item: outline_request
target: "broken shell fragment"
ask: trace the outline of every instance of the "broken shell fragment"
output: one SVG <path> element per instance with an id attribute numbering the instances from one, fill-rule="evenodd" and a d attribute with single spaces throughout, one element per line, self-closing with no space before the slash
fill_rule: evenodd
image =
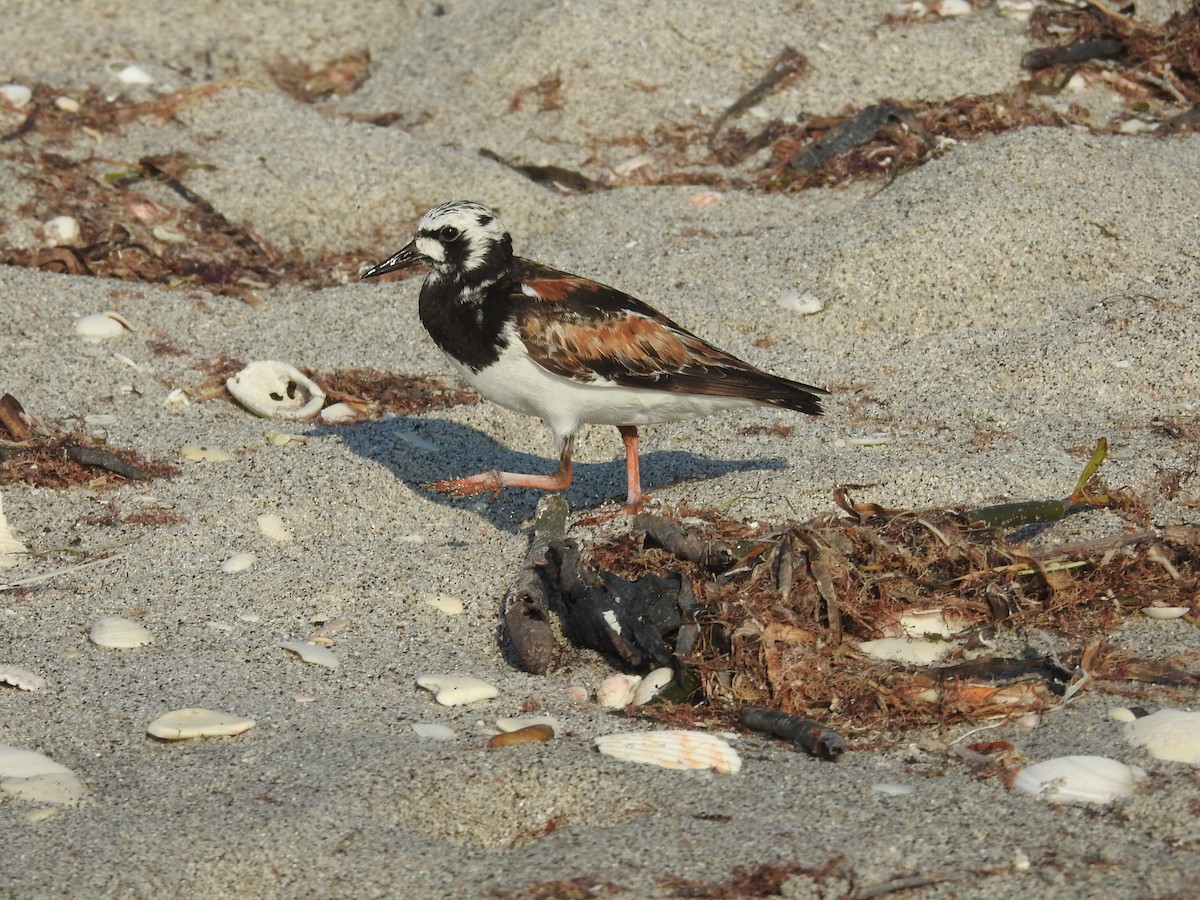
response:
<path id="1" fill-rule="evenodd" d="M 76 321 L 75 326 L 76 334 L 88 341 L 94 342 L 121 337 L 128 331 L 132 331 L 132 327 L 128 321 L 117 312 L 110 310 L 105 312 L 85 316 Z"/>
<path id="2" fill-rule="evenodd" d="M 263 535 L 275 541 L 286 542 L 294 539 L 294 533 L 285 527 L 282 517 L 274 513 L 267 513 L 258 516 L 256 520 L 258 526 Z"/>
<path id="3" fill-rule="evenodd" d="M 543 725 L 549 727 L 553 732 L 558 733 L 562 730 L 560 721 L 552 716 L 525 716 L 521 717 L 501 717 L 496 720 L 496 727 L 502 732 L 512 732 L 536 725 Z"/>
<path id="4" fill-rule="evenodd" d="M 719 774 L 735 774 L 741 770 L 741 759 L 735 750 L 722 739 L 702 732 L 679 730 L 621 733 L 596 737 L 596 746 L 601 753 L 627 761 L 657 765 L 668 769 L 707 769 Z"/>
<path id="5" fill-rule="evenodd" d="M 80 242 L 81 232 L 78 220 L 71 216 L 61 215 L 52 218 L 43 224 L 42 233 L 48 246 L 53 247 L 66 245 L 72 246 Z"/>
<path id="6" fill-rule="evenodd" d="M 181 455 L 186 459 L 193 461 L 220 462 L 228 461 L 233 459 L 232 454 L 220 448 L 199 446 L 194 444 L 185 444 L 180 449 Z"/>
<path id="7" fill-rule="evenodd" d="M 319 413 L 324 403 L 325 393 L 314 381 L 286 362 L 268 361 L 254 361 L 226 381 L 226 386 L 232 396 L 247 410 L 261 417 L 298 419 L 311 418 Z"/>
<path id="8" fill-rule="evenodd" d="M 1192 712 L 1176 709 L 1163 709 L 1154 713 L 1128 722 L 1122 726 L 1122 732 L 1131 745 L 1145 748 L 1150 755 L 1158 759 L 1182 762 L 1200 766 L 1200 712 Z"/>
<path id="9" fill-rule="evenodd" d="M 330 405 L 320 411 L 320 417 L 324 422 L 331 423 L 339 423 L 352 421 L 359 416 L 359 412 L 351 404 L 344 402 L 339 402 Z"/>
<path id="10" fill-rule="evenodd" d="M 465 609 L 463 601 L 455 597 L 444 595 L 428 594 L 422 597 L 422 602 L 427 605 L 436 609 L 446 615 L 453 616 L 461 615 Z"/>
<path id="11" fill-rule="evenodd" d="M 24 85 L 14 83 L 0 84 L 0 103 L 6 105 L 15 110 L 20 109 L 27 105 L 32 98 L 32 89 Z"/>
<path id="12" fill-rule="evenodd" d="M 0 681 L 25 691 L 33 691 L 42 690 L 49 686 L 49 682 L 44 678 L 28 670 L 19 667 L 8 665 L 0 665 Z"/>
<path id="13" fill-rule="evenodd" d="M 1158 620 L 1169 620 L 1183 617 L 1190 611 L 1189 607 L 1150 606 L 1141 608 L 1141 612 L 1148 617 Z"/>
<path id="14" fill-rule="evenodd" d="M 138 622 L 119 616 L 105 616 L 94 621 L 89 628 L 89 640 L 98 646 L 111 649 L 131 649 L 151 643 L 154 639 L 150 632 Z"/>
<path id="15" fill-rule="evenodd" d="M 903 637 L 894 637 L 864 641 L 859 644 L 859 649 L 868 656 L 878 660 L 904 663 L 909 665 L 928 666 L 938 661 L 956 647 L 954 643 L 943 640 L 912 639 Z"/>
<path id="16" fill-rule="evenodd" d="M 83 786 L 71 770 L 40 753 L 16 747 L 0 745 L 0 795 L 7 795 L 29 801 L 62 805 L 74 805 L 83 794 Z"/>
<path id="17" fill-rule="evenodd" d="M 332 651 L 319 644 L 303 641 L 287 641 L 278 645 L 283 649 L 296 654 L 303 662 L 314 665 L 322 666 L 335 671 L 339 666 L 339 661 Z"/>
<path id="18" fill-rule="evenodd" d="M 220 572 L 227 574 L 241 572 L 251 567 L 255 562 L 257 558 L 255 553 L 250 552 L 240 552 L 225 560 L 220 567 Z"/>
<path id="19" fill-rule="evenodd" d="M 3 508 L 2 498 L 0 498 L 0 569 L 15 567 L 20 561 L 21 555 L 28 553 L 28 549 L 15 535 L 8 524 Z"/>
<path id="20" fill-rule="evenodd" d="M 204 737 L 221 736 L 236 736 L 254 727 L 254 720 L 219 711 L 200 708 L 186 708 L 169 712 L 157 718 L 147 726 L 147 731 L 151 736 L 164 740 L 184 740 Z"/>
<path id="21" fill-rule="evenodd" d="M 530 742 L 542 742 L 552 740 L 555 735 L 555 731 L 551 726 L 544 724 L 532 724 L 516 730 L 503 732 L 494 736 L 488 740 L 487 746 L 491 748 L 505 747 Z"/>
<path id="22" fill-rule="evenodd" d="M 1144 771 L 1112 759 L 1096 756 L 1063 756 L 1022 768 L 1013 784 L 1013 788 L 1050 802 L 1108 803 L 1117 799 L 1133 795 L 1137 781 L 1145 777 Z"/>
<path id="23" fill-rule="evenodd" d="M 439 704 L 446 706 L 462 705 L 493 698 L 499 695 L 499 690 L 491 684 L 471 676 L 450 674 L 423 674 L 416 679 L 419 686 L 435 693 L 435 698 Z"/>
<path id="24" fill-rule="evenodd" d="M 596 701 L 602 707 L 608 709 L 622 709 L 631 703 L 637 687 L 641 680 L 641 676 L 617 674 L 606 678 L 597 690 Z"/>

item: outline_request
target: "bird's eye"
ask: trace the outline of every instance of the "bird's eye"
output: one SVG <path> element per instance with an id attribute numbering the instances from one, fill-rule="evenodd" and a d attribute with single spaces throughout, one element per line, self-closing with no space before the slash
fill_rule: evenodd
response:
<path id="1" fill-rule="evenodd" d="M 439 236 L 442 241 L 446 243 L 451 243 L 459 239 L 461 232 L 458 228 L 448 225 L 442 227 L 439 231 Z"/>

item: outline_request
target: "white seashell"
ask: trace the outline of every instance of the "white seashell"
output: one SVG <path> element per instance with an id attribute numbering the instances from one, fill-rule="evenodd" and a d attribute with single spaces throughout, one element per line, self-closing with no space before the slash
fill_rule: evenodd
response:
<path id="1" fill-rule="evenodd" d="M 240 552 L 225 560 L 220 567 L 220 572 L 227 574 L 240 572 L 249 568 L 256 562 L 257 556 L 252 552 Z"/>
<path id="2" fill-rule="evenodd" d="M 801 292 L 794 290 L 787 290 L 778 299 L 779 306 L 785 310 L 802 315 L 810 315 L 821 312 L 825 306 L 825 302 L 810 292 Z"/>
<path id="3" fill-rule="evenodd" d="M 925 666 L 935 663 L 956 647 L 954 643 L 946 641 L 915 640 L 902 637 L 879 639 L 861 642 L 858 648 L 865 654 L 875 659 Z"/>
<path id="4" fill-rule="evenodd" d="M 237 618 L 244 623 L 257 623 L 261 621 L 261 617 L 259 614 L 252 612 L 237 612 Z"/>
<path id="5" fill-rule="evenodd" d="M 1153 619 L 1160 620 L 1167 620 L 1179 618 L 1190 612 L 1190 607 L 1178 607 L 1150 606 L 1140 609 L 1143 614 Z"/>
<path id="6" fill-rule="evenodd" d="M 157 225 L 152 228 L 151 233 L 154 238 L 164 243 L 173 244 L 179 244 L 187 241 L 187 237 L 182 233 L 164 225 Z"/>
<path id="7" fill-rule="evenodd" d="M 294 533 L 286 528 L 283 522 L 282 517 L 274 513 L 266 513 L 258 516 L 256 522 L 261 532 L 267 537 L 275 541 L 286 542 L 294 539 Z"/>
<path id="8" fill-rule="evenodd" d="M 651 764 L 671 769 L 708 769 L 720 774 L 736 774 L 741 769 L 741 759 L 735 750 L 722 739 L 702 732 L 678 730 L 623 733 L 606 735 L 596 738 L 595 744 L 601 753 L 627 761 Z"/>
<path id="9" fill-rule="evenodd" d="M 124 84 L 135 85 L 149 85 L 154 83 L 154 78 L 143 68 L 135 64 L 125 64 L 113 61 L 107 65 L 108 71 Z"/>
<path id="10" fill-rule="evenodd" d="M 674 671 L 669 667 L 664 667 L 652 671 L 641 679 L 634 689 L 630 703 L 635 706 L 645 705 L 657 696 L 660 691 L 670 683 L 674 676 Z"/>
<path id="11" fill-rule="evenodd" d="M 296 654 L 305 663 L 322 666 L 335 671 L 339 666 L 339 662 L 336 656 L 327 647 L 314 643 L 302 641 L 287 641 L 280 644 L 281 648 Z"/>
<path id="12" fill-rule="evenodd" d="M 653 165 L 655 161 L 654 157 L 646 154 L 634 157 L 616 165 L 613 170 L 616 175 L 620 177 L 625 177 L 642 168 Z"/>
<path id="13" fill-rule="evenodd" d="M 94 621 L 89 628 L 89 640 L 98 646 L 111 649 L 131 649 L 151 643 L 154 639 L 150 632 L 141 624 L 130 619 L 118 616 L 105 616 Z"/>
<path id="14" fill-rule="evenodd" d="M 84 415 L 84 423 L 91 427 L 104 428 L 114 425 L 119 421 L 116 416 L 109 414 Z"/>
<path id="15" fill-rule="evenodd" d="M 589 698 L 589 694 L 586 688 L 580 685 L 571 685 L 566 688 L 564 692 L 568 699 L 573 703 L 579 705 L 587 704 Z"/>
<path id="16" fill-rule="evenodd" d="M 1048 760 L 1022 769 L 1013 784 L 1016 789 L 1050 802 L 1109 803 L 1119 798 L 1133 796 L 1137 780 L 1145 777 L 1144 771 L 1112 759 L 1096 756 L 1066 756 Z"/>
<path id="17" fill-rule="evenodd" d="M 61 215 L 48 220 L 42 227 L 42 232 L 48 246 L 52 247 L 59 246 L 72 246 L 79 242 L 81 235 L 81 230 L 78 220 L 71 216 Z"/>
<path id="18" fill-rule="evenodd" d="M 254 720 L 219 711 L 200 708 L 186 708 L 169 712 L 158 717 L 147 726 L 147 732 L 152 736 L 165 740 L 182 740 L 215 736 L 236 736 L 254 727 Z"/>
<path id="19" fill-rule="evenodd" d="M 2 496 L 0 498 L 0 569 L 9 568 L 17 565 L 20 561 L 20 555 L 28 553 L 28 549 L 15 535 L 9 526 L 3 510 Z"/>
<path id="20" fill-rule="evenodd" d="M 437 702 L 445 706 L 456 706 L 493 698 L 499 695 L 499 690 L 491 684 L 471 676 L 452 674 L 423 674 L 416 679 L 418 686 L 434 692 Z"/>
<path id="21" fill-rule="evenodd" d="M 412 728 L 418 737 L 435 740 L 450 740 L 457 737 L 456 732 L 448 726 L 434 723 L 413 723 Z"/>
<path id="22" fill-rule="evenodd" d="M 463 601 L 455 597 L 444 595 L 425 594 L 421 599 L 424 604 L 434 608 L 447 615 L 452 616 L 460 615 L 464 612 L 465 608 Z"/>
<path id="23" fill-rule="evenodd" d="M 331 405 L 320 410 L 320 417 L 322 421 L 330 423 L 337 423 L 351 421 L 357 418 L 359 414 L 357 410 L 349 404 L 344 402 L 338 402 Z"/>
<path id="24" fill-rule="evenodd" d="M 317 384 L 293 366 L 286 363 L 268 360 L 253 362 L 226 381 L 226 386 L 230 393 L 244 408 L 258 416 L 297 419 L 311 418 L 319 413 L 326 396 Z"/>
<path id="25" fill-rule="evenodd" d="M 550 727 L 557 735 L 563 731 L 560 721 L 552 716 L 525 716 L 523 717 L 504 717 L 496 719 L 496 727 L 501 732 L 508 733 L 536 725 L 544 725 Z"/>
<path id="26" fill-rule="evenodd" d="M 596 693 L 596 702 L 602 707 L 608 709 L 622 709 L 631 703 L 637 686 L 641 680 L 641 676 L 617 674 L 606 678 L 601 684 Z"/>
<path id="27" fill-rule="evenodd" d="M 186 405 L 189 401 L 187 394 L 180 388 L 172 388 L 163 400 L 163 406 L 181 406 Z"/>
<path id="28" fill-rule="evenodd" d="M 1124 724 L 1122 730 L 1127 740 L 1135 746 L 1145 748 L 1150 755 L 1158 759 L 1182 762 L 1200 766 L 1200 712 L 1192 712 L 1176 709 L 1164 709 Z"/>
<path id="29" fill-rule="evenodd" d="M 931 5 L 931 11 L 935 14 L 945 18 L 967 16 L 973 11 L 971 4 L 966 0 L 936 0 Z"/>
<path id="30" fill-rule="evenodd" d="M 110 310 L 102 313 L 98 313 L 85 316 L 75 322 L 75 331 L 77 335 L 93 342 L 120 337 L 127 331 L 132 331 L 132 327 L 128 321 L 118 313 Z"/>
<path id="31" fill-rule="evenodd" d="M 914 788 L 909 785 L 889 783 L 876 783 L 869 786 L 871 790 L 888 795 L 895 796 L 904 796 L 914 793 Z"/>
<path id="32" fill-rule="evenodd" d="M 268 433 L 267 438 L 268 442 L 275 446 L 282 446 L 292 442 L 302 444 L 307 442 L 307 437 L 275 430 Z"/>
<path id="33" fill-rule="evenodd" d="M 46 679 L 28 670 L 19 667 L 8 665 L 0 665 L 0 682 L 4 682 L 24 691 L 35 691 L 47 688 L 50 684 Z"/>
<path id="34" fill-rule="evenodd" d="M 225 462 L 233 459 L 232 454 L 220 448 L 208 447 L 192 444 L 185 444 L 180 449 L 180 453 L 184 458 L 192 461 Z"/>
<path id="35" fill-rule="evenodd" d="M 0 102 L 14 109 L 20 109 L 29 103 L 32 98 L 32 90 L 24 85 L 8 83 L 0 86 Z"/>
<path id="36" fill-rule="evenodd" d="M 901 614 L 899 622 L 905 635 L 911 638 L 924 639 L 930 634 L 945 638 L 953 637 L 970 627 L 970 621 L 960 613 L 954 612 L 949 613 L 943 608 L 923 609 L 925 610 L 911 609 Z"/>
<path id="37" fill-rule="evenodd" d="M 1122 707 L 1116 707 L 1109 710 L 1108 715 L 1111 720 L 1118 723 L 1126 723 L 1135 721 L 1137 717 L 1130 709 Z"/>
<path id="38" fill-rule="evenodd" d="M 1014 720 L 1013 724 L 1020 728 L 1027 730 L 1032 730 L 1040 725 L 1042 720 L 1041 714 L 1036 712 L 1028 712 L 1018 717 Z"/>
<path id="39" fill-rule="evenodd" d="M 0 745 L 0 793 L 33 802 L 72 805 L 83 795 L 83 785 L 70 769 L 37 752 L 20 748 Z"/>
<path id="40" fill-rule="evenodd" d="M 65 96 L 60 96 L 55 99 L 54 103 L 55 107 L 64 112 L 73 113 L 79 112 L 81 108 L 79 101 L 71 97 Z"/>

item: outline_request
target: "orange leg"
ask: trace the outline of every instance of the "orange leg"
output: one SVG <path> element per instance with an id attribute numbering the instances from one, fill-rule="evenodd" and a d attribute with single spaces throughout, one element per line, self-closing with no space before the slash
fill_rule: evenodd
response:
<path id="1" fill-rule="evenodd" d="M 562 490 L 572 483 L 572 463 L 571 459 L 573 440 L 567 439 L 561 452 L 558 471 L 550 475 L 536 475 L 502 472 L 494 470 L 467 477 L 434 482 L 431 486 L 437 490 L 454 493 L 465 496 L 490 491 L 497 497 L 505 487 L 523 487 L 546 490 Z"/>
<path id="2" fill-rule="evenodd" d="M 628 493 L 627 502 L 623 510 L 626 514 L 635 515 L 641 511 L 646 500 L 650 499 L 649 495 L 642 492 L 640 485 L 640 472 L 638 442 L 638 432 L 636 426 L 617 426 L 624 443 L 626 455 Z"/>

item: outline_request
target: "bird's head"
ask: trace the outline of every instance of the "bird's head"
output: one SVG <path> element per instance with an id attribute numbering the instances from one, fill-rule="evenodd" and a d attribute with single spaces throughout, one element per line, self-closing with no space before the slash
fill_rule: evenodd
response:
<path id="1" fill-rule="evenodd" d="M 468 201 L 450 201 L 427 211 L 419 221 L 414 239 L 391 257 L 370 269 L 361 277 L 366 279 L 419 264 L 429 265 L 431 278 L 459 282 L 467 286 L 482 287 L 497 281 L 511 265 L 513 256 L 511 237 L 494 212 L 481 204 Z"/>

